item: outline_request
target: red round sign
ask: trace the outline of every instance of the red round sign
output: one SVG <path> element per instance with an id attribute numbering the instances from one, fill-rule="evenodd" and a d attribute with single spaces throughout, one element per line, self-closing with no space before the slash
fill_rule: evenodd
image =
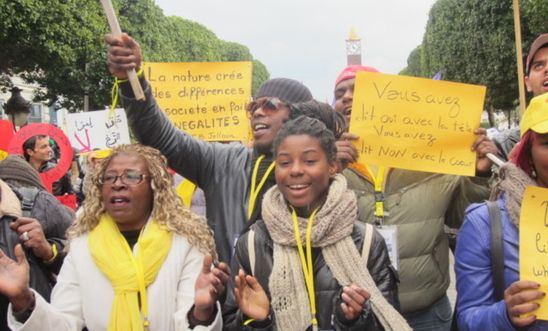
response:
<path id="1" fill-rule="evenodd" d="M 49 192 L 52 192 L 52 184 L 63 176 L 71 166 L 73 154 L 72 148 L 69 140 L 62 130 L 50 124 L 40 123 L 35 123 L 24 126 L 13 136 L 8 148 L 8 153 L 13 154 L 24 155 L 23 146 L 24 142 L 30 138 L 37 135 L 45 135 L 55 140 L 60 149 L 60 159 L 57 165 L 53 168 L 40 174 L 43 183 Z"/>

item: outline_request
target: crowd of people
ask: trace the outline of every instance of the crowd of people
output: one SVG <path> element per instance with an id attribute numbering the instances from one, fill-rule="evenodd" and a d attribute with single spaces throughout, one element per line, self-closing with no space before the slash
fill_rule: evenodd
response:
<path id="1" fill-rule="evenodd" d="M 86 173 L 74 188 L 69 175 L 62 177 L 48 193 L 38 174 L 51 168 L 55 158 L 50 137 L 38 134 L 23 143 L 23 157 L 12 155 L 0 162 L 0 329 L 10 330 L 168 331 L 180 330 L 548 330 L 548 323 L 534 316 L 545 294 L 536 282 L 519 278 L 519 215 L 526 186 L 548 187 L 548 34 L 540 35 L 530 48 L 526 62 L 526 86 L 534 96 L 518 128 L 490 139 L 483 128 L 474 129 L 475 176 L 470 177 L 415 171 L 358 163 L 358 152 L 353 143 L 358 137 L 348 132 L 357 72 L 380 72 L 375 68 L 356 65 L 345 67 L 334 82 L 333 106 L 315 100 L 307 87 L 292 78 L 273 78 L 263 83 L 247 107 L 253 138 L 252 148 L 237 142 L 227 144 L 204 141 L 176 128 L 158 106 L 146 78 L 138 76 L 146 98 L 137 101 L 127 80 L 128 69 L 141 69 L 141 48 L 132 37 L 106 35 L 108 68 L 119 81 L 119 96 L 138 143 L 90 153 L 82 167 Z M 450 248 L 445 231 L 447 226 L 460 227 L 455 253 L 457 305 L 453 308 L 448 297 Z M 190 196 L 181 198 L 175 187 L 172 170 L 189 185 L 188 193 L 198 187 L 204 198 L 205 217 L 189 209 Z M 53 196 L 67 194 L 79 193 L 80 208 L 75 212 L 64 206 Z M 509 160 L 498 170 L 486 155 L 490 153 Z M 494 220 L 499 222 L 500 253 L 493 246 Z"/>

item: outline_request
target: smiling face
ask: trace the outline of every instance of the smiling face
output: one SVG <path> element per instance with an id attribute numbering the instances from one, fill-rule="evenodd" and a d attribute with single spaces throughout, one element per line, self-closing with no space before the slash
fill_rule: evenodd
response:
<path id="1" fill-rule="evenodd" d="M 290 135 L 283 139 L 277 149 L 276 154 L 276 162 L 275 175 L 277 184 L 279 189 L 289 204 L 294 207 L 300 217 L 306 217 L 316 208 L 322 205 L 327 195 L 330 183 L 330 179 L 336 172 L 336 164 L 334 160 L 329 161 L 325 152 L 322 147 L 319 139 L 304 134 L 302 135 Z"/>
<path id="2" fill-rule="evenodd" d="M 102 200 L 106 210 L 113 218 L 121 231 L 134 230 L 141 229 L 148 219 L 151 213 L 153 204 L 153 193 L 150 180 L 150 176 L 146 162 L 140 156 L 131 154 L 119 154 L 111 159 L 103 174 L 103 178 L 123 175 L 121 174 L 142 175 L 146 176 L 138 183 L 132 183 L 128 180 L 124 181 L 118 178 L 112 183 L 105 182 L 101 187 Z"/>
<path id="3" fill-rule="evenodd" d="M 272 143 L 283 124 L 288 118 L 289 114 L 289 109 L 287 105 L 274 98 L 263 97 L 253 101 L 256 107 L 252 107 L 249 112 L 251 119 L 251 127 L 253 131 L 254 147 L 260 154 L 271 154 Z"/>
<path id="4" fill-rule="evenodd" d="M 537 51 L 531 62 L 531 66 L 529 70 L 529 74 L 525 78 L 527 89 L 530 92 L 535 96 L 548 92 L 548 46 L 545 46 Z"/>
<path id="5" fill-rule="evenodd" d="M 334 109 L 338 112 L 345 116 L 347 123 L 350 123 L 350 117 L 351 115 L 353 98 L 355 82 L 355 78 L 351 78 L 341 81 L 335 88 L 334 94 L 335 100 L 335 104 Z"/>

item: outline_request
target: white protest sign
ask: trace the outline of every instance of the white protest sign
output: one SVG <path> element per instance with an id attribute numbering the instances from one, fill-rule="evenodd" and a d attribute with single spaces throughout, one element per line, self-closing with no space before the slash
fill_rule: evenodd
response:
<path id="1" fill-rule="evenodd" d="M 129 144 L 130 142 L 127 120 L 125 113 L 123 109 L 117 109 L 109 116 L 109 110 L 95 111 L 67 114 L 59 121 L 61 126 L 65 131 L 73 147 L 78 148 L 82 153 L 91 151 L 96 148 L 101 149 L 110 148 L 122 144 Z"/>

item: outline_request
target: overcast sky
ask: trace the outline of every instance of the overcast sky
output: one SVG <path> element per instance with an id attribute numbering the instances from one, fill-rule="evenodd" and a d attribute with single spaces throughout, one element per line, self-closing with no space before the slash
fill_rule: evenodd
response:
<path id="1" fill-rule="evenodd" d="M 428 17 L 428 13 L 435 0 L 279 0 L 275 1 L 257 0 L 155 0 L 167 16 L 175 15 L 201 23 L 223 40 L 237 42 L 248 47 L 254 57 L 266 65 L 272 78 L 279 77 L 293 78 L 302 82 L 310 88 L 315 98 L 321 101 L 331 101 L 334 81 L 338 74 L 346 66 L 346 55 L 345 42 L 353 26 L 362 41 L 362 63 L 376 68 L 385 73 L 396 74 L 405 67 L 408 55 L 421 42 Z"/>

